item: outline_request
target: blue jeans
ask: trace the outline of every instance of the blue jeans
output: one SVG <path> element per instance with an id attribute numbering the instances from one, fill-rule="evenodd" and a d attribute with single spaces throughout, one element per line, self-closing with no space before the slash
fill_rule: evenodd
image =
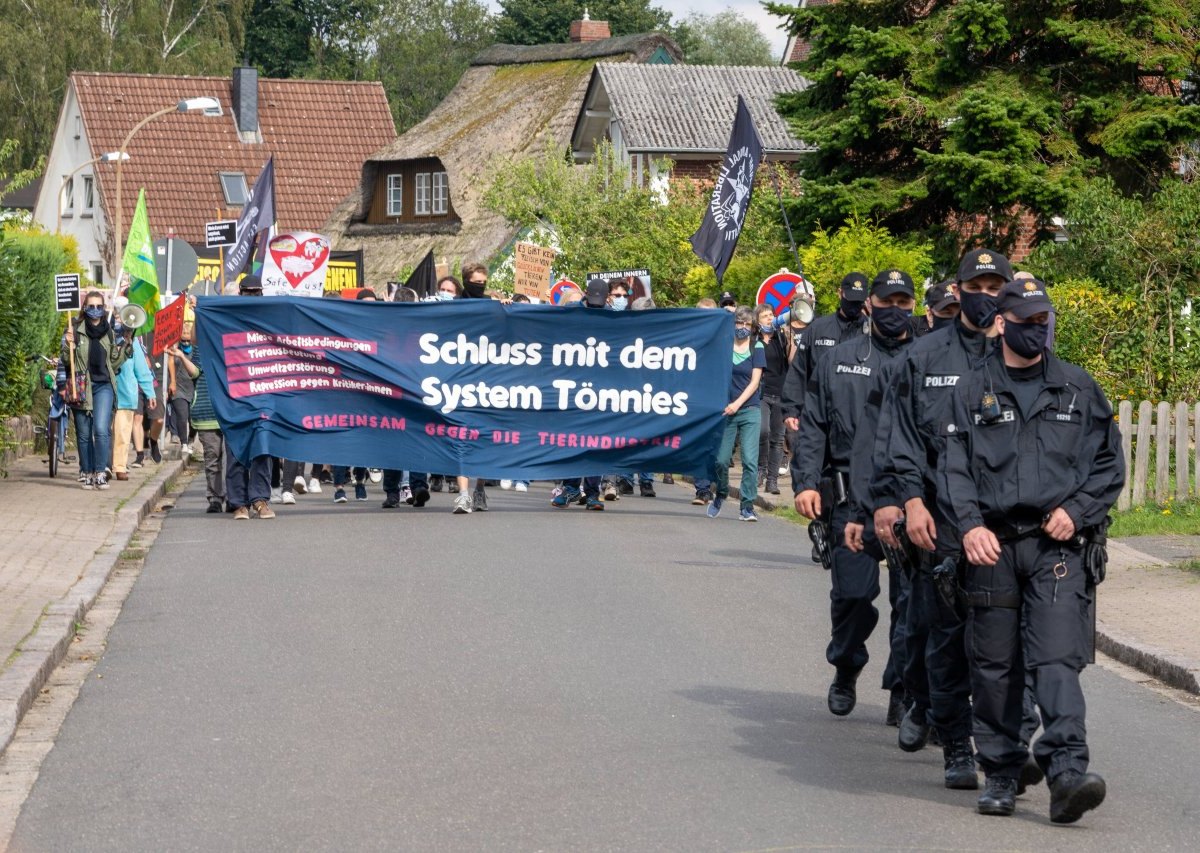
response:
<path id="1" fill-rule="evenodd" d="M 244 466 L 236 457 L 231 454 L 227 457 L 226 484 L 226 501 L 234 507 L 249 507 L 258 501 L 269 501 L 271 494 L 271 477 L 272 457 L 264 455 L 253 458 L 249 467 Z"/>
<path id="2" fill-rule="evenodd" d="M 757 494 L 757 480 L 759 437 L 761 414 L 760 406 L 747 404 L 733 415 L 726 418 L 724 431 L 713 473 L 717 496 L 724 498 L 728 496 L 729 490 L 728 474 L 732 459 L 735 440 L 740 440 L 742 471 L 740 486 L 740 504 L 742 508 L 752 508 Z"/>
<path id="3" fill-rule="evenodd" d="M 110 383 L 92 385 L 92 395 L 93 407 L 91 411 L 76 409 L 74 413 L 81 473 L 101 473 L 110 465 L 112 450 L 112 426 L 114 414 L 115 390 Z"/>
<path id="4" fill-rule="evenodd" d="M 586 497 L 599 498 L 601 483 L 601 477 L 597 476 L 592 477 L 574 478 L 565 478 L 562 483 L 564 489 L 574 489 L 578 491 L 582 488 L 582 492 Z"/>

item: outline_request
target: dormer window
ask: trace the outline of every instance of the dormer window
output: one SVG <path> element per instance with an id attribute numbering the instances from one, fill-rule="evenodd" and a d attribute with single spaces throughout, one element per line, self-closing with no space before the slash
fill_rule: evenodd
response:
<path id="1" fill-rule="evenodd" d="M 243 207 L 248 200 L 249 192 L 244 172 L 220 172 L 219 178 L 226 205 L 232 207 Z"/>
<path id="2" fill-rule="evenodd" d="M 403 175 L 398 175 L 394 174 L 387 177 L 387 217 L 399 217 L 403 215 Z"/>
<path id="3" fill-rule="evenodd" d="M 373 224 L 442 224 L 446 221 L 457 221 L 450 200 L 449 179 L 447 171 L 438 158 L 423 158 L 415 160 L 393 162 L 382 165 L 377 176 L 373 198 L 366 221 Z"/>

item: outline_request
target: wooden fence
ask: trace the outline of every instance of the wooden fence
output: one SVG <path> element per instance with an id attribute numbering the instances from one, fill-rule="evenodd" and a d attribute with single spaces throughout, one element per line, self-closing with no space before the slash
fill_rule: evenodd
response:
<path id="1" fill-rule="evenodd" d="M 1122 401 L 1117 412 L 1127 476 L 1124 490 L 1118 500 L 1117 509 L 1122 510 L 1148 503 L 1164 504 L 1169 500 L 1182 501 L 1200 497 L 1200 455 L 1195 451 L 1200 445 L 1200 404 L 1159 402 L 1156 407 L 1148 401 L 1142 401 L 1135 412 L 1131 401 Z"/>

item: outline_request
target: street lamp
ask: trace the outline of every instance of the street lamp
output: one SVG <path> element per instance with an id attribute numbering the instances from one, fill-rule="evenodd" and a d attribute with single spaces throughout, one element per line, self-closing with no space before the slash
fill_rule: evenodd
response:
<path id="1" fill-rule="evenodd" d="M 62 198 L 66 187 L 73 177 L 83 169 L 98 163 L 115 162 L 129 159 L 129 154 L 121 152 L 109 152 L 84 163 L 72 170 L 62 181 L 57 200 L 56 233 L 61 233 L 62 207 Z"/>
<path id="2" fill-rule="evenodd" d="M 122 247 L 123 211 L 122 180 L 122 164 L 128 157 L 126 150 L 133 137 L 148 123 L 173 112 L 210 114 L 215 115 L 220 106 L 219 101 L 211 97 L 200 97 L 181 100 L 175 105 L 161 109 L 145 117 L 132 128 L 123 141 L 116 159 L 116 205 L 114 230 L 116 241 L 117 272 L 116 277 L 118 283 L 120 278 L 120 266 L 123 255 Z"/>

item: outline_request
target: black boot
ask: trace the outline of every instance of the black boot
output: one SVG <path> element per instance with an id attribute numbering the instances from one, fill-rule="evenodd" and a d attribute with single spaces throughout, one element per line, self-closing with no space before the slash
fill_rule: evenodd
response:
<path id="1" fill-rule="evenodd" d="M 1017 794 L 1019 796 L 1023 795 L 1028 788 L 1036 785 L 1042 782 L 1044 778 L 1044 774 L 1035 759 L 1031 756 L 1029 756 L 1020 773 L 1018 781 Z"/>
<path id="2" fill-rule="evenodd" d="M 1011 816 L 1015 810 L 1016 780 L 1012 778 L 993 776 L 987 778 L 985 788 L 977 803 L 977 809 L 980 814 L 1000 816 Z"/>
<path id="3" fill-rule="evenodd" d="M 904 692 L 902 688 L 892 688 L 890 697 L 887 714 L 885 722 L 887 726 L 898 727 L 905 713 L 904 696 Z"/>
<path id="4" fill-rule="evenodd" d="M 856 682 L 861 670 L 838 668 L 836 676 L 829 689 L 827 699 L 828 708 L 833 715 L 844 716 L 850 714 L 856 703 Z"/>
<path id="5" fill-rule="evenodd" d="M 1076 771 L 1065 771 L 1057 776 L 1050 785 L 1051 789 L 1050 820 L 1055 823 L 1072 823 L 1078 821 L 1084 813 L 1097 807 L 1102 803 L 1106 795 L 1106 786 L 1104 780 L 1096 773 L 1080 773 Z"/>
<path id="6" fill-rule="evenodd" d="M 926 717 L 926 709 L 914 705 L 904 716 L 899 725 L 898 744 L 903 751 L 910 752 L 918 752 L 926 746 L 929 735 L 929 727 Z"/>
<path id="7" fill-rule="evenodd" d="M 780 491 L 777 479 L 768 476 L 766 480 L 765 487 L 766 492 L 773 495 L 779 495 Z"/>
<path id="8" fill-rule="evenodd" d="M 966 790 L 976 790 L 979 786 L 975 762 L 969 738 L 963 738 L 943 746 L 945 787 L 949 789 Z"/>

